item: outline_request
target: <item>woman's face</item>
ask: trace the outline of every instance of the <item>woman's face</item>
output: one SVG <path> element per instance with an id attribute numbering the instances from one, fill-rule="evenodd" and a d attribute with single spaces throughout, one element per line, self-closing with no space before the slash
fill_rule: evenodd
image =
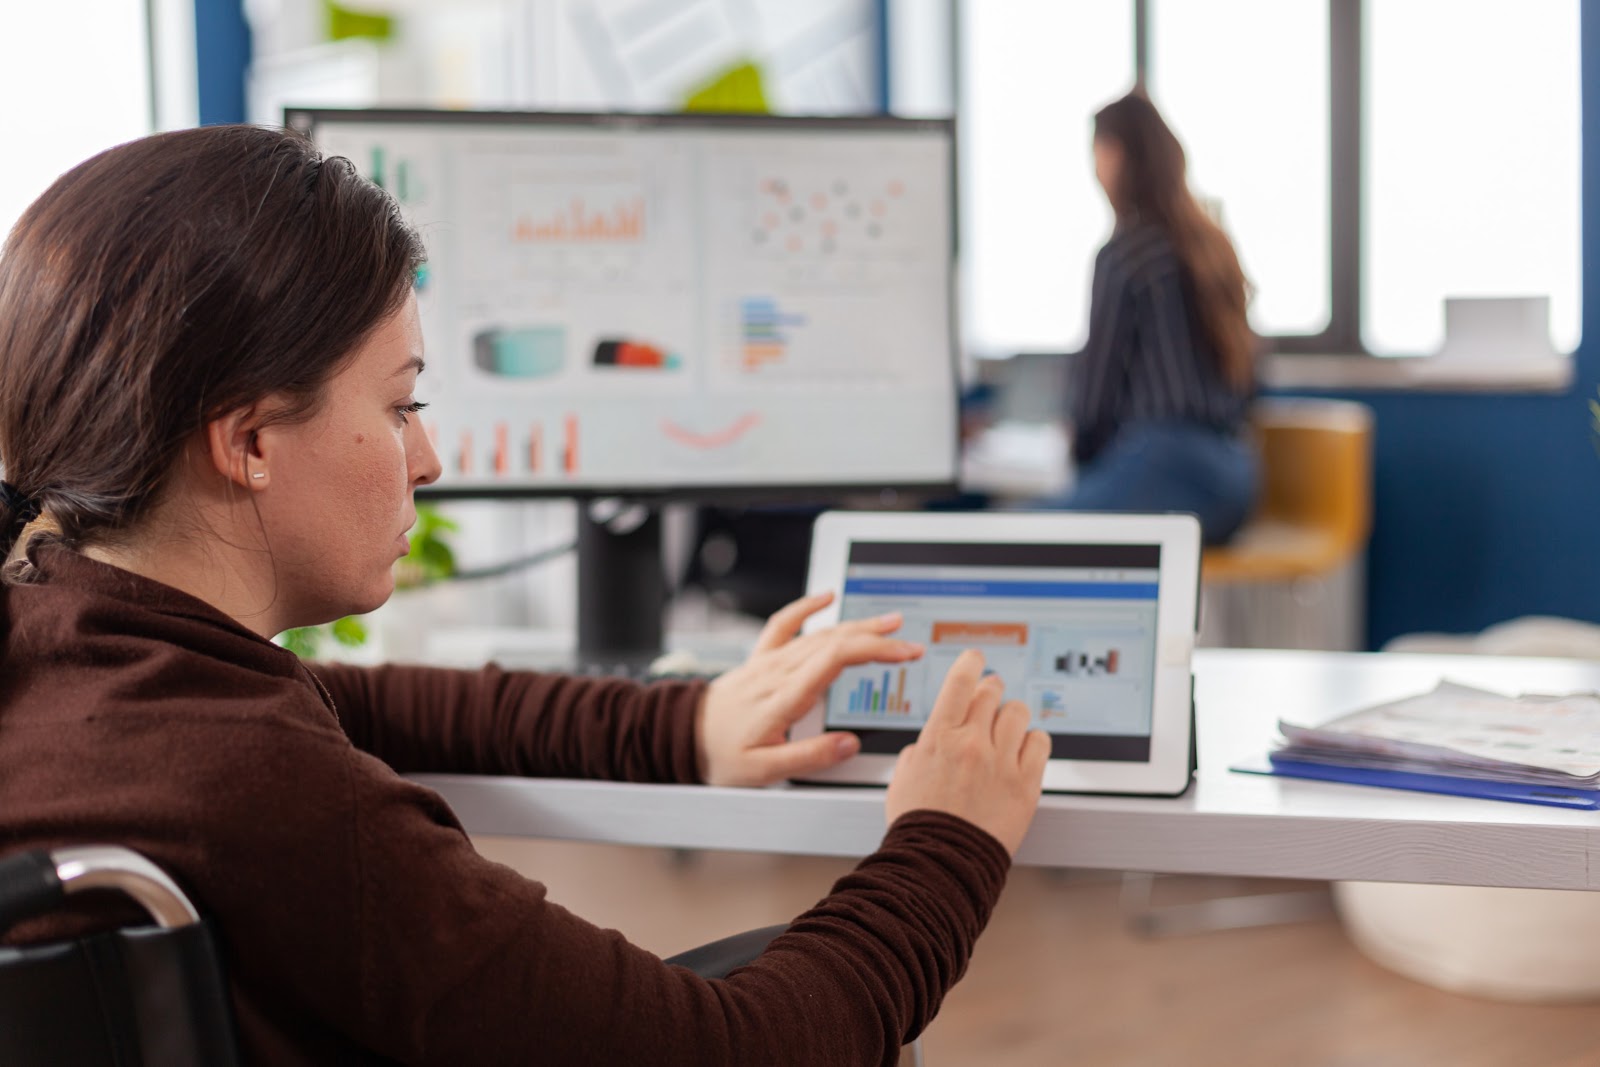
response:
<path id="1" fill-rule="evenodd" d="M 393 592 L 392 566 L 408 549 L 405 535 L 415 523 L 414 490 L 439 478 L 439 459 L 415 412 L 404 410 L 416 402 L 415 387 L 422 365 L 422 339 L 415 298 L 409 295 L 399 310 L 371 331 L 347 366 L 328 383 L 316 415 L 300 423 L 266 425 L 257 432 L 259 460 L 271 481 L 256 501 L 275 566 L 280 606 L 290 625 L 303 625 L 374 610 Z"/>
<path id="2" fill-rule="evenodd" d="M 1106 137 L 1095 137 L 1092 143 L 1095 175 L 1113 208 L 1116 204 L 1124 157 L 1124 153 L 1120 144 Z"/>

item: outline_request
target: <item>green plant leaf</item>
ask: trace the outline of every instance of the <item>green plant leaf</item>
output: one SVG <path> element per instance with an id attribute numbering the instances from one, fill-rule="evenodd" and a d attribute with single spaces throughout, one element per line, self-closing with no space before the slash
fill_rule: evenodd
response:
<path id="1" fill-rule="evenodd" d="M 455 555 L 443 535 L 459 531 L 459 524 L 429 505 L 418 505 L 417 520 L 410 534 L 411 547 L 397 572 L 397 580 L 401 588 L 414 588 L 451 577 L 457 570 Z"/>
<path id="2" fill-rule="evenodd" d="M 368 632 L 366 627 L 358 617 L 343 617 L 330 624 L 332 634 L 336 641 L 347 647 L 358 647 L 366 643 Z"/>
<path id="3" fill-rule="evenodd" d="M 321 636 L 319 627 L 302 627 L 285 631 L 281 636 L 283 647 L 303 659 L 313 658 Z"/>
<path id="4" fill-rule="evenodd" d="M 458 522 L 444 515 L 433 505 L 418 505 L 418 521 L 425 533 L 431 533 L 439 531 L 457 532 L 461 529 Z"/>
<path id="5" fill-rule="evenodd" d="M 416 546 L 418 553 L 418 560 L 430 579 L 436 580 L 450 576 L 456 570 L 453 552 L 448 545 L 441 541 L 430 539 L 419 541 Z"/>

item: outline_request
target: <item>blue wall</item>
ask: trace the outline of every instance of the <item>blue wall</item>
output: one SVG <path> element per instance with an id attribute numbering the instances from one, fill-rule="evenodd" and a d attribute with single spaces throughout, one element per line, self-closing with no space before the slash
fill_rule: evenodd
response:
<path id="1" fill-rule="evenodd" d="M 1600 461 L 1591 442 L 1585 400 L 1596 385 L 1596 345 L 1579 354 L 1577 390 L 1562 396 L 1527 397 L 1342 393 L 1370 404 L 1376 413 L 1375 522 L 1369 560 L 1369 640 L 1375 648 L 1397 634 L 1424 630 L 1471 631 L 1520 614 L 1554 614 L 1600 621 Z M 1585 279 L 1585 322 L 1600 324 L 1593 286 Z M 1586 255 L 1596 247 L 1593 237 L 1586 237 Z"/>
<path id="2" fill-rule="evenodd" d="M 1397 634 L 1424 630 L 1469 631 L 1524 614 L 1553 614 L 1600 621 L 1600 450 L 1590 428 L 1587 402 L 1600 384 L 1600 196 L 1589 196 L 1589 177 L 1600 179 L 1600 17 L 1582 21 L 1583 315 L 1585 339 L 1576 353 L 1575 387 L 1563 396 L 1512 396 L 1378 392 L 1327 392 L 1368 403 L 1376 414 L 1375 471 L 1375 525 L 1369 559 L 1369 640 L 1375 648 Z"/>
<path id="3" fill-rule="evenodd" d="M 245 94 L 245 73 L 250 60 L 250 38 L 248 24 L 242 11 L 242 0 L 195 0 L 195 32 L 197 52 L 198 112 L 200 125 L 244 121 L 246 113 Z"/>

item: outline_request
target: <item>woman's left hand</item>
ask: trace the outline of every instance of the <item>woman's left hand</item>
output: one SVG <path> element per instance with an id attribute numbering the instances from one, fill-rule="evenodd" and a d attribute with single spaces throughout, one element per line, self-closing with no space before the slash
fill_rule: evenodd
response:
<path id="1" fill-rule="evenodd" d="M 921 644 L 887 637 L 902 624 L 898 613 L 851 621 L 797 638 L 802 622 L 832 601 L 832 593 L 821 593 L 796 600 L 773 615 L 763 629 L 750 657 L 741 665 L 719 676 L 708 686 L 696 717 L 697 764 L 703 781 L 712 785 L 759 786 L 832 766 L 858 752 L 859 740 L 851 733 L 829 732 L 800 741 L 786 741 L 787 730 L 813 706 L 844 667 L 871 662 L 895 663 L 916 659 L 924 653 Z"/>

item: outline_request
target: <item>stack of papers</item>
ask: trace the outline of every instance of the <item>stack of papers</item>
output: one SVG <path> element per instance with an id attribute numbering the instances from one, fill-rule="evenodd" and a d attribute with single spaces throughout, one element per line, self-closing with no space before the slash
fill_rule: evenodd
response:
<path id="1" fill-rule="evenodd" d="M 1574 807 L 1600 808 L 1600 694 L 1511 697 L 1445 681 L 1428 693 L 1354 712 L 1314 728 L 1280 721 L 1284 743 L 1269 756 L 1275 774 Z"/>

